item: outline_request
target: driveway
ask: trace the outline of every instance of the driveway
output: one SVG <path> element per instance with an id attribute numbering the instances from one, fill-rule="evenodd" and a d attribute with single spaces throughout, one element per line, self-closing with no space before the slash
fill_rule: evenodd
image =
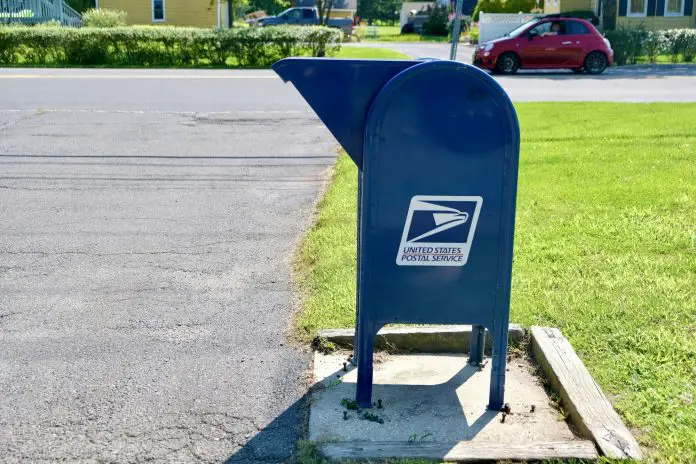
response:
<path id="1" fill-rule="evenodd" d="M 17 77 L 0 80 L 0 402 L 0 462 L 145 462 L 279 462 L 289 457 L 299 437 L 308 354 L 287 339 L 294 308 L 290 269 L 291 252 L 302 230 L 311 223 L 313 207 L 334 158 L 335 144 L 323 126 L 302 106 L 300 96 L 278 79 L 264 80 L 264 92 L 255 92 L 246 78 L 220 80 L 191 73 L 145 73 L 86 71 L 63 71 L 58 78 Z"/>

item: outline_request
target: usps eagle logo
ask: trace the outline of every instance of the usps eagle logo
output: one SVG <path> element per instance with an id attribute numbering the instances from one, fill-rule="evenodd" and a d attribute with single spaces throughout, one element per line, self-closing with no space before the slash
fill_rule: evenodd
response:
<path id="1" fill-rule="evenodd" d="M 409 266 L 462 266 L 466 264 L 474 237 L 479 216 L 483 203 L 483 198 L 479 196 L 432 196 L 418 195 L 411 199 L 396 260 L 396 265 Z"/>

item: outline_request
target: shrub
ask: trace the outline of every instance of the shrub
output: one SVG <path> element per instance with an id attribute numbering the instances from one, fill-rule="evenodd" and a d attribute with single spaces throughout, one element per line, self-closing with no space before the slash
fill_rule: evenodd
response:
<path id="1" fill-rule="evenodd" d="M 656 63 L 657 57 L 667 49 L 667 39 L 662 31 L 648 31 L 645 35 L 642 47 L 648 58 L 650 63 Z"/>
<path id="2" fill-rule="evenodd" d="M 638 56 L 642 55 L 644 48 L 644 43 L 648 34 L 642 27 L 634 28 L 619 27 L 615 30 L 606 32 L 606 37 L 610 42 L 614 51 L 614 58 L 617 65 L 635 64 Z"/>
<path id="3" fill-rule="evenodd" d="M 467 15 L 461 15 L 461 21 L 460 36 L 470 30 L 472 23 L 472 17 Z M 448 27 L 448 35 L 451 39 L 453 33 L 454 20 L 452 20 Z"/>
<path id="4" fill-rule="evenodd" d="M 57 20 L 50 20 L 45 22 L 37 24 L 36 25 L 35 27 L 56 28 L 58 28 L 62 27 L 62 24 Z"/>
<path id="5" fill-rule="evenodd" d="M 478 0 L 473 13 L 473 21 L 478 23 L 480 13 L 520 13 L 518 12 L 529 13 L 536 7 L 536 0 Z"/>
<path id="6" fill-rule="evenodd" d="M 635 64 L 639 56 L 646 56 L 651 63 L 655 63 L 659 55 L 665 53 L 669 54 L 672 62 L 678 62 L 680 58 L 687 62 L 693 61 L 696 56 L 696 29 L 675 29 L 663 31 L 645 31 L 642 27 L 631 29 L 621 27 L 616 30 L 606 32 L 606 36 L 609 40 L 614 51 L 614 58 L 617 65 Z"/>
<path id="7" fill-rule="evenodd" d="M 447 7 L 436 3 L 430 10 L 428 17 L 423 24 L 423 33 L 427 35 L 440 36 L 444 36 L 448 35 L 448 26 L 449 20 Z"/>
<path id="8" fill-rule="evenodd" d="M 471 28 L 469 32 L 469 41 L 471 45 L 475 45 L 479 43 L 479 29 L 477 29 Z"/>
<path id="9" fill-rule="evenodd" d="M 106 28 L 110 28 L 126 26 L 126 21 L 127 13 L 119 10 L 103 9 L 95 10 L 97 9 L 89 9 L 83 13 L 82 19 L 84 27 Z"/>
<path id="10" fill-rule="evenodd" d="M 693 62 L 696 57 L 696 29 L 690 30 L 683 30 L 685 35 L 684 40 L 685 44 L 683 54 L 683 58 L 685 62 Z"/>
<path id="11" fill-rule="evenodd" d="M 686 62 L 692 62 L 696 54 L 696 29 L 671 29 L 663 32 L 666 42 L 667 51 L 670 55 L 671 61 L 677 63 L 681 57 Z"/>
<path id="12" fill-rule="evenodd" d="M 292 55 L 331 55 L 340 48 L 343 33 L 335 28 L 291 26 L 224 30 L 191 28 L 138 26 L 133 27 L 99 28 L 47 28 L 25 27 L 0 28 L 0 65 L 95 65 L 118 66 L 166 66 L 181 67 L 204 66 L 224 66 L 231 58 L 232 64 L 243 67 L 266 67 L 278 60 Z"/>

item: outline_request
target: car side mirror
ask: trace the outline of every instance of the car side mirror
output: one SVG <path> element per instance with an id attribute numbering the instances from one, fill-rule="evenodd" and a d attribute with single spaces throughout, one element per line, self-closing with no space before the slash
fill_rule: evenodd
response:
<path id="1" fill-rule="evenodd" d="M 529 40 L 532 40 L 539 35 L 538 31 L 534 30 L 533 30 L 528 33 Z"/>

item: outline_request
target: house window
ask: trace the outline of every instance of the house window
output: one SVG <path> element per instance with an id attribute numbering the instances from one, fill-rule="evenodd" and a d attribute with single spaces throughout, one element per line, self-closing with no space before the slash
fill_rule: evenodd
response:
<path id="1" fill-rule="evenodd" d="M 684 0 L 665 0 L 665 16 L 684 16 Z"/>
<path id="2" fill-rule="evenodd" d="M 165 21 L 165 0 L 152 0 L 152 22 L 161 22 Z"/>
<path id="3" fill-rule="evenodd" d="M 642 17 L 647 15 L 647 8 L 648 0 L 627 0 L 628 6 L 627 16 L 638 16 Z"/>

